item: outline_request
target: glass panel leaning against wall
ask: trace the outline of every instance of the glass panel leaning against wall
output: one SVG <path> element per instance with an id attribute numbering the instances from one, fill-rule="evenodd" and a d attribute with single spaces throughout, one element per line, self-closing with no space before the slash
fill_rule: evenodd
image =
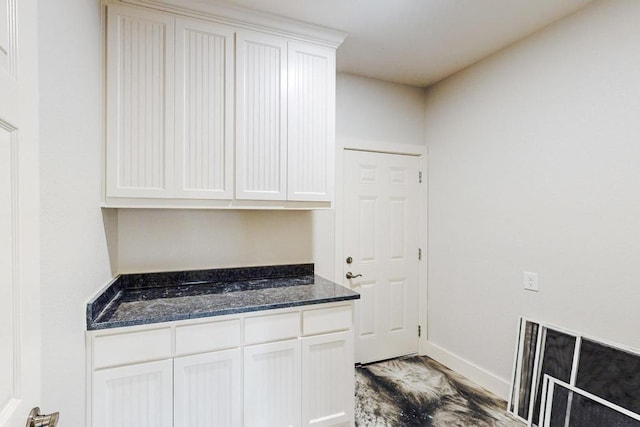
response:
<path id="1" fill-rule="evenodd" d="M 547 377 L 563 383 L 634 413 L 640 412 L 640 351 L 608 344 L 562 328 L 520 317 L 519 322 L 511 391 L 507 410 L 529 425 L 539 426 L 544 415 L 545 395 L 544 378 Z M 581 426 L 567 417 L 568 426 Z"/>
<path id="2" fill-rule="evenodd" d="M 546 427 L 591 426 L 640 427 L 640 415 L 583 390 L 579 388 L 545 375 L 543 382 L 544 386 L 541 411 L 540 426 Z"/>

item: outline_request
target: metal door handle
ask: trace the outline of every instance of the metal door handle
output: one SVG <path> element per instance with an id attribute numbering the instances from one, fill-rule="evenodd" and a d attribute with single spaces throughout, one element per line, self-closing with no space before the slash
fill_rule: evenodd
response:
<path id="1" fill-rule="evenodd" d="M 349 271 L 349 272 L 346 273 L 346 278 L 349 279 L 353 279 L 358 277 L 362 277 L 362 274 L 359 274 L 353 275 L 353 273 Z"/>
<path id="2" fill-rule="evenodd" d="M 44 415 L 40 414 L 40 408 L 38 407 L 33 408 L 28 416 L 26 427 L 56 427 L 59 417 L 59 411 L 48 415 Z"/>

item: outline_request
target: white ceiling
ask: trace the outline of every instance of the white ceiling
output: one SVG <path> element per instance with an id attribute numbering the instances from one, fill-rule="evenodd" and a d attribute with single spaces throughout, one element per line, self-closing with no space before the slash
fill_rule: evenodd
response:
<path id="1" fill-rule="evenodd" d="M 338 51 L 337 58 L 338 70 L 394 82 L 423 87 L 434 83 L 531 34 L 586 5 L 592 0 L 228 0 L 223 3 L 244 7 L 344 31 L 350 34 Z"/>

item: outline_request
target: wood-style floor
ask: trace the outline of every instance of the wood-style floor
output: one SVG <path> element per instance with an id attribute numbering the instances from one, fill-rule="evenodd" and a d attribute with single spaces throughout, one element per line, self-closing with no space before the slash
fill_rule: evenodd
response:
<path id="1" fill-rule="evenodd" d="M 356 426 L 392 426 L 475 427 L 523 427 L 522 423 L 506 412 L 506 403 L 463 377 L 431 359 L 423 356 L 415 356 L 379 362 L 356 368 L 356 397 L 355 412 Z"/>

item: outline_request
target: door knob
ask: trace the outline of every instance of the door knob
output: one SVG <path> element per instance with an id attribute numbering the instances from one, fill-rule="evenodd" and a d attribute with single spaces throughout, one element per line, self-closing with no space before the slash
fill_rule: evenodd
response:
<path id="1" fill-rule="evenodd" d="M 362 277 L 362 274 L 357 274 L 355 275 L 350 271 L 346 273 L 346 278 L 349 279 L 353 279 L 358 277 Z"/>
<path id="2" fill-rule="evenodd" d="M 59 412 L 57 412 L 47 415 L 40 414 L 40 408 L 35 406 L 31 411 L 27 419 L 26 427 L 56 427 L 59 417 Z"/>

